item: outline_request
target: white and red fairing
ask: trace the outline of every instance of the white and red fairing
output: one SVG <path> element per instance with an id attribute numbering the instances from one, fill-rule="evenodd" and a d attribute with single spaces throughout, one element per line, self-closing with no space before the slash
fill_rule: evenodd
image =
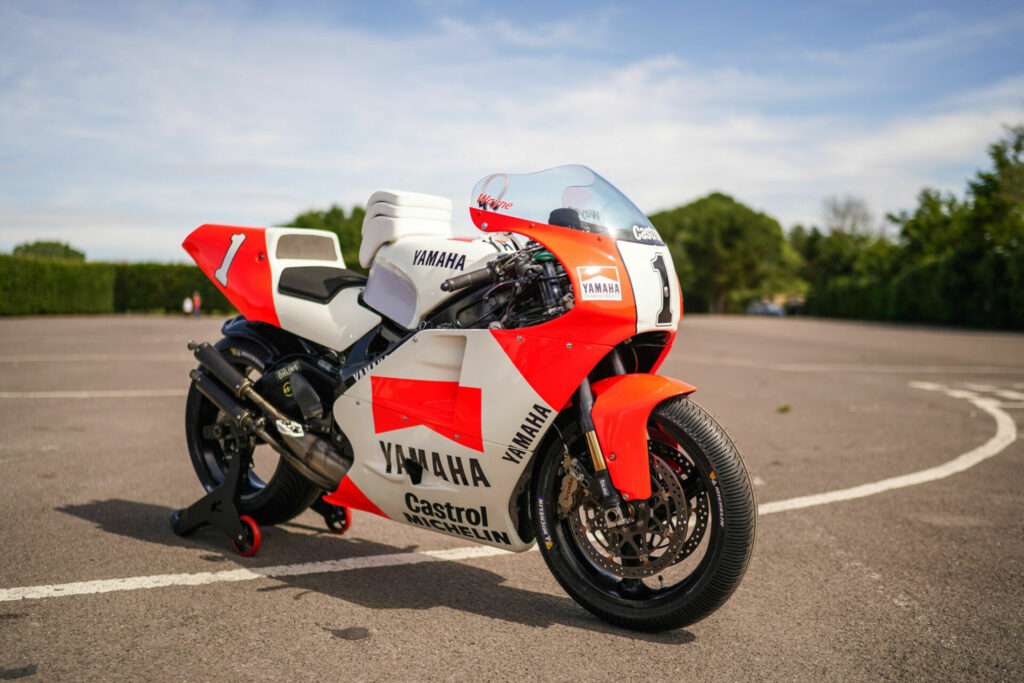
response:
<path id="1" fill-rule="evenodd" d="M 200 268 L 247 320 L 268 323 L 333 349 L 344 349 L 381 322 L 380 317 L 356 302 L 361 288 L 342 289 L 327 305 L 281 293 L 278 287 L 283 270 L 296 267 L 327 267 L 345 269 L 345 263 L 334 233 L 293 228 L 266 228 L 205 224 L 193 231 L 182 245 Z"/>
<path id="2" fill-rule="evenodd" d="M 568 403 L 582 380 L 617 343 L 644 331 L 674 332 L 681 315 L 681 296 L 665 245 L 635 244 L 546 224 L 531 223 L 484 211 L 472 210 L 474 222 L 490 231 L 514 231 L 541 242 L 560 259 L 572 279 L 576 304 L 569 313 L 537 327 L 503 330 L 422 330 L 336 400 L 335 417 L 341 425 L 372 424 L 374 429 L 347 431 L 356 453 L 355 463 L 337 491 L 325 498 L 328 502 L 366 510 L 400 521 L 512 550 L 523 550 L 532 545 L 518 536 L 512 502 L 532 453 L 557 415 Z M 650 497 L 646 426 L 651 407 L 669 396 L 693 392 L 693 386 L 649 373 L 613 377 L 593 384 L 597 398 L 592 416 L 603 448 L 621 455 L 607 464 L 615 486 L 635 500 Z M 619 296 L 588 298 L 581 289 L 586 278 L 599 276 L 618 282 Z M 671 319 L 659 318 L 664 280 L 652 263 L 668 258 Z M 423 467 L 421 483 L 414 484 L 401 458 L 415 459 Z"/>
<path id="3" fill-rule="evenodd" d="M 337 490 L 324 497 L 327 501 L 511 550 L 524 550 L 532 545 L 517 534 L 512 501 L 535 447 L 586 376 L 615 345 L 642 332 L 663 331 L 671 335 L 662 357 L 667 353 L 682 313 L 681 295 L 668 250 L 663 244 L 644 244 L 518 218 L 481 208 L 470 210 L 474 221 L 485 232 L 517 232 L 541 243 L 559 259 L 572 281 L 575 303 L 571 311 L 547 323 L 520 329 L 422 329 L 382 360 L 335 401 L 334 416 L 353 446 L 354 463 Z M 186 250 L 248 319 L 264 321 L 341 351 L 381 320 L 356 301 L 360 288 L 344 289 L 328 306 L 278 294 L 277 285 L 282 269 L 293 263 L 345 267 L 332 234 L 332 246 L 297 259 L 278 249 L 284 236 L 311 231 L 282 228 L 240 228 L 205 225 L 185 240 Z M 651 407 L 669 396 L 695 391 L 692 386 L 653 374 L 630 374 L 595 382 L 594 422 L 603 450 L 620 456 L 607 463 L 614 485 L 633 500 L 650 497 L 646 426 Z M 404 460 L 414 460 L 422 467 L 416 484 Z"/>

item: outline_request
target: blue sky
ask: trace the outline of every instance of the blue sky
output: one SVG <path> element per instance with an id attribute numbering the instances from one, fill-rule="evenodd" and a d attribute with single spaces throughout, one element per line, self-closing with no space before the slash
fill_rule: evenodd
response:
<path id="1" fill-rule="evenodd" d="M 1024 7 L 1018 2 L 958 3 L 856 0 L 829 3 L 481 2 L 38 2 L 0 1 L 0 252 L 34 239 L 59 239 L 85 250 L 90 259 L 186 261 L 179 242 L 202 222 L 277 225 L 310 208 L 360 204 L 377 188 L 396 188 L 443 194 L 462 205 L 476 180 L 494 171 L 527 172 L 565 163 L 588 164 L 621 188 L 648 213 L 686 203 L 717 189 L 777 218 L 784 225 L 820 223 L 824 197 L 852 195 L 865 199 L 879 221 L 885 213 L 911 208 L 924 185 L 962 194 L 966 180 L 987 163 L 986 146 L 1001 136 L 1003 124 L 1024 124 Z"/>

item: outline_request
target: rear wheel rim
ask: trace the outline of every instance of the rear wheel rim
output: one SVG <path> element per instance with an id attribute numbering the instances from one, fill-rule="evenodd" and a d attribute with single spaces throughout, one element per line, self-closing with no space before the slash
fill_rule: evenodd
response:
<path id="1" fill-rule="evenodd" d="M 251 510 L 262 505 L 268 494 L 267 487 L 269 479 L 265 480 L 253 468 L 256 447 L 271 448 L 254 437 L 243 439 L 237 438 L 238 429 L 218 407 L 192 386 L 196 395 L 195 430 L 192 443 L 193 459 L 202 484 L 207 491 L 213 490 L 225 480 L 233 457 L 243 457 L 246 471 L 239 485 L 239 496 L 242 509 Z M 260 368 L 242 356 L 232 358 L 235 366 L 254 383 L 262 373 Z M 279 455 L 274 466 L 275 471 L 282 466 Z M 220 435 L 213 432 L 218 429 Z"/>

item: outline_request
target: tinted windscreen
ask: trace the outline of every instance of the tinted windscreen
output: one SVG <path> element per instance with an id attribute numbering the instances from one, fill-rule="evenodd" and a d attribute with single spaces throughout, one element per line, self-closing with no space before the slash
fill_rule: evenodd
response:
<path id="1" fill-rule="evenodd" d="M 483 210 L 496 212 L 522 219 L 608 235 L 617 239 L 654 244 L 662 244 L 660 236 L 645 215 L 624 195 L 606 180 L 587 167 L 580 165 L 567 165 L 529 174 L 493 173 L 476 184 L 471 199 L 472 206 Z"/>

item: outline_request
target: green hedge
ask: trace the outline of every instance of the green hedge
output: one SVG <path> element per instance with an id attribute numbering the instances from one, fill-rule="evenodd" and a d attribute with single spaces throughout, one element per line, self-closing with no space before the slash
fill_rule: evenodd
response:
<path id="1" fill-rule="evenodd" d="M 805 311 L 809 314 L 830 317 L 896 321 L 1002 329 L 1024 329 L 1024 253 L 997 249 L 981 254 L 955 252 L 941 259 L 908 268 L 887 282 L 838 279 L 808 295 Z"/>
<path id="2" fill-rule="evenodd" d="M 51 260 L 0 255 L 0 315 L 68 314 L 109 313 L 114 310 L 114 266 L 109 264 L 76 262 L 63 260 Z"/>
<path id="3" fill-rule="evenodd" d="M 144 263 L 140 264 L 117 264 L 116 269 L 116 281 L 114 285 L 114 310 L 118 312 L 181 312 L 183 300 L 195 291 L 199 292 L 203 302 L 203 311 L 226 313 L 233 311 L 233 307 L 226 298 L 198 267 L 190 265 L 178 265 Z"/>
<path id="4" fill-rule="evenodd" d="M 207 313 L 230 314 L 235 309 L 219 290 L 196 266 L 161 264 L 123 264 L 87 263 L 0 255 L 0 315 L 77 314 L 124 312 L 154 312 L 181 313 L 184 299 L 197 290 L 203 299 L 203 311 Z"/>

